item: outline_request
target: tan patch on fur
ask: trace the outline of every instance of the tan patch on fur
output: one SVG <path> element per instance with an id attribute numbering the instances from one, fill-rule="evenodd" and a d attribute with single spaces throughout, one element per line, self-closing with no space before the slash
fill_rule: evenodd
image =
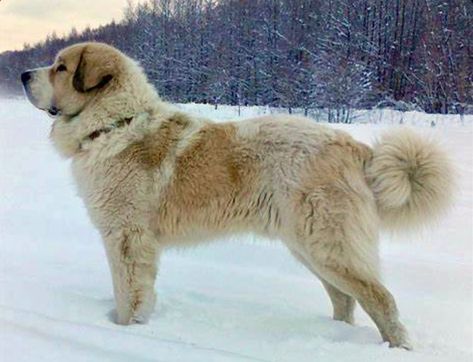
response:
<path id="1" fill-rule="evenodd" d="M 175 167 L 174 188 L 176 198 L 180 195 L 186 196 L 195 197 L 194 203 L 206 204 L 211 198 L 225 196 L 239 189 L 241 181 L 241 167 L 234 152 L 235 150 L 235 127 L 232 125 L 210 125 L 204 127 L 198 132 L 193 141 L 177 159 Z"/>
<path id="2" fill-rule="evenodd" d="M 160 166 L 172 148 L 175 148 L 179 141 L 182 133 L 190 124 L 189 117 L 180 113 L 176 113 L 168 119 L 162 122 L 160 126 L 155 132 L 145 135 L 143 139 L 133 143 L 118 155 L 118 159 L 135 162 L 148 170 L 154 170 Z"/>
<path id="3" fill-rule="evenodd" d="M 250 218 L 260 211 L 253 202 L 254 191 L 257 166 L 254 159 L 242 149 L 236 140 L 236 127 L 231 124 L 207 124 L 193 134 L 186 147 L 177 155 L 174 166 L 174 170 L 167 189 L 157 211 L 157 218 L 156 229 L 158 233 L 171 236 L 184 235 L 191 233 L 205 232 L 220 233 L 255 222 Z"/>

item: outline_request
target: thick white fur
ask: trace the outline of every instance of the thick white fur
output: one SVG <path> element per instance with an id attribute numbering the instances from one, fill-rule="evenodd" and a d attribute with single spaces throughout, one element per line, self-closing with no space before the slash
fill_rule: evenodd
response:
<path id="1" fill-rule="evenodd" d="M 421 227 L 444 214 L 451 202 L 454 174 L 450 160 L 445 152 L 436 140 L 421 137 L 408 128 L 398 128 L 385 133 L 373 147 L 373 158 L 367 169 L 367 174 L 370 179 L 372 189 L 377 201 L 379 214 L 384 227 L 392 230 L 413 229 Z"/>
<path id="2" fill-rule="evenodd" d="M 114 76 L 106 86 L 93 92 L 77 94 L 70 84 L 72 76 L 59 75 L 54 79 L 55 101 L 63 109 L 82 110 L 74 117 L 63 116 L 55 120 L 51 134 L 55 146 L 62 155 L 73 159 L 73 173 L 91 218 L 103 237 L 113 278 L 118 324 L 146 322 L 153 310 L 155 301 L 154 284 L 160 252 L 167 248 L 193 245 L 226 234 L 251 231 L 281 240 L 295 257 L 321 280 L 333 304 L 333 317 L 352 324 L 356 299 L 376 323 L 384 340 L 394 347 L 410 348 L 406 331 L 400 322 L 393 297 L 382 284 L 379 277 L 378 236 L 380 217 L 389 225 L 407 226 L 427 218 L 442 208 L 449 195 L 449 165 L 443 153 L 433 144 L 405 131 L 390 132 L 372 149 L 345 133 L 300 117 L 272 116 L 220 124 L 185 114 L 161 100 L 136 63 L 115 49 L 102 44 L 86 43 L 64 49 L 58 58 L 70 68 L 78 67 L 80 53 L 88 55 L 87 66 L 101 67 L 101 59 L 107 59 L 107 69 Z M 90 140 L 87 136 L 92 132 L 132 115 L 132 123 Z M 37 84 L 31 89 L 42 89 Z"/>

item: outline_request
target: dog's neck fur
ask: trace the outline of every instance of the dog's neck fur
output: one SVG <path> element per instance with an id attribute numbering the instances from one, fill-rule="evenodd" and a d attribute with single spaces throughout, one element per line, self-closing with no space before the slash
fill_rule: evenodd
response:
<path id="1" fill-rule="evenodd" d="M 67 158 L 73 157 L 83 150 L 82 143 L 89 135 L 102 129 L 111 128 L 113 124 L 122 119 L 149 113 L 148 119 L 153 115 L 168 114 L 174 110 L 173 106 L 161 100 L 154 87 L 150 84 L 141 68 L 135 63 L 130 60 L 130 71 L 120 75 L 120 79 L 116 79 L 108 88 L 98 92 L 77 116 L 61 116 L 54 121 L 51 132 L 51 138 L 56 148 L 61 155 Z"/>

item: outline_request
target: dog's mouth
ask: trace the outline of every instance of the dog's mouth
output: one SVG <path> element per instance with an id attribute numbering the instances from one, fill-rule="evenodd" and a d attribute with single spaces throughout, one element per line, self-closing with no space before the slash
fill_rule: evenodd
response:
<path id="1" fill-rule="evenodd" d="M 62 115 L 62 112 L 57 108 L 53 106 L 54 107 L 46 108 L 36 107 L 40 110 L 46 112 L 47 115 L 52 118 L 56 118 Z"/>
<path id="2" fill-rule="evenodd" d="M 46 110 L 49 116 L 50 115 L 52 117 L 56 117 L 61 115 L 61 112 L 57 107 L 53 106 Z"/>
<path id="3" fill-rule="evenodd" d="M 49 116 L 54 118 L 62 115 L 62 111 L 54 105 L 53 106 L 54 102 L 46 102 L 38 100 L 36 96 L 32 93 L 31 85 L 34 80 L 38 75 L 36 70 L 28 70 L 21 74 L 21 81 L 23 88 L 24 93 L 31 104 L 37 108 L 47 113 Z M 41 73 L 42 75 L 44 78 L 44 73 Z"/>
<path id="4" fill-rule="evenodd" d="M 51 106 L 48 108 L 39 106 L 36 100 L 31 93 L 31 92 L 30 88 L 28 84 L 24 85 L 23 86 L 24 93 L 30 103 L 37 108 L 41 110 L 46 112 L 49 116 L 54 118 L 60 116 L 62 113 L 60 109 L 59 109 L 55 106 Z"/>

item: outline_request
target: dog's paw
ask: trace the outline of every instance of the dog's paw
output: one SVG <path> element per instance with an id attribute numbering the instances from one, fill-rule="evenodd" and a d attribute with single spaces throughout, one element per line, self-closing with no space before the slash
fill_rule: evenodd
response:
<path id="1" fill-rule="evenodd" d="M 150 315 L 137 315 L 132 317 L 130 325 L 131 324 L 147 324 L 150 318 Z"/>
<path id="2" fill-rule="evenodd" d="M 115 311 L 113 320 L 114 320 L 116 324 L 122 325 L 141 324 L 146 324 L 149 320 L 152 313 L 153 313 L 156 300 L 156 296 L 155 293 L 151 293 L 145 300 L 140 303 L 136 305 L 129 305 L 125 307 L 119 308 Z"/>
<path id="3" fill-rule="evenodd" d="M 110 319 L 113 323 L 120 325 L 129 325 L 134 323 L 132 319 L 132 317 L 131 313 L 121 311 L 120 313 L 118 310 L 114 310 L 109 313 Z"/>
<path id="4" fill-rule="evenodd" d="M 412 351 L 413 349 L 412 343 L 409 341 L 401 341 L 403 342 L 396 343 L 390 342 L 389 345 L 390 348 L 399 348 L 404 349 L 408 351 Z"/>
<path id="5" fill-rule="evenodd" d="M 124 313 L 119 313 L 118 311 L 114 311 L 112 319 L 116 324 L 121 325 L 144 324 L 146 324 L 149 320 L 151 313 L 144 313 L 137 311 L 133 312 L 129 311 Z"/>
<path id="6" fill-rule="evenodd" d="M 403 329 L 402 333 L 400 333 L 394 336 L 389 340 L 388 340 L 390 349 L 391 348 L 399 348 L 404 349 L 409 351 L 413 350 L 413 347 L 407 334 Z"/>

